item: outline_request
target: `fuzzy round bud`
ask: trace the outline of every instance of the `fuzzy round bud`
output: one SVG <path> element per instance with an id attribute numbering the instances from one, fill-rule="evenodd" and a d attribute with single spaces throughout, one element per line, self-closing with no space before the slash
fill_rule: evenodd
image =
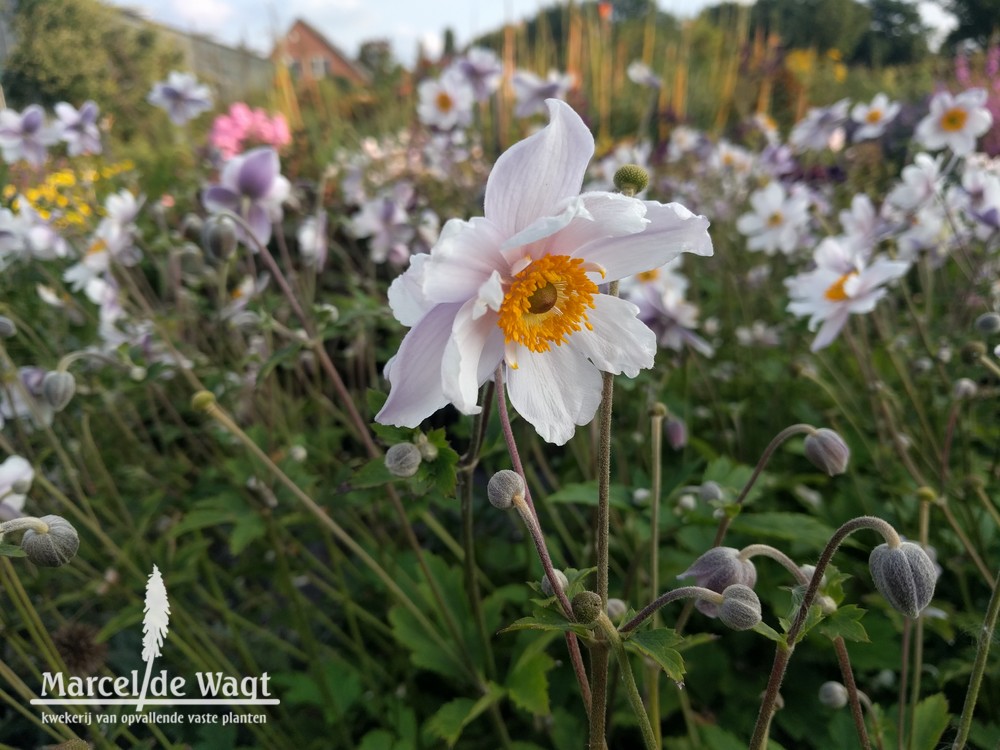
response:
<path id="1" fill-rule="evenodd" d="M 412 443 L 407 442 L 392 445 L 385 454 L 385 466 L 392 475 L 403 478 L 412 477 L 417 471 L 422 461 L 421 453 L 418 447 Z"/>
<path id="2" fill-rule="evenodd" d="M 974 398 L 978 392 L 978 387 L 974 381 L 968 378 L 959 378 L 954 384 L 952 390 L 952 397 L 959 401 Z"/>
<path id="3" fill-rule="evenodd" d="M 609 598 L 607 604 L 607 614 L 610 619 L 616 620 L 624 616 L 628 609 L 626 602 L 617 598 Z"/>
<path id="4" fill-rule="evenodd" d="M 205 250 L 210 256 L 222 259 L 226 259 L 236 250 L 238 238 L 236 224 L 232 219 L 226 216 L 211 216 L 204 224 L 202 231 L 202 243 Z"/>
<path id="5" fill-rule="evenodd" d="M 747 586 L 740 584 L 735 584 L 728 587 L 722 592 L 723 602 L 719 606 L 718 617 L 729 628 L 740 631 L 754 628 L 761 620 L 761 604 L 755 592 Z"/>
<path id="6" fill-rule="evenodd" d="M 626 164 L 619 168 L 615 173 L 613 180 L 615 187 L 624 194 L 631 196 L 639 193 L 647 187 L 649 183 L 649 175 L 647 171 L 639 165 L 633 164 Z"/>
<path id="7" fill-rule="evenodd" d="M 818 468 L 832 476 L 844 473 L 847 468 L 850 456 L 850 449 L 837 432 L 827 428 L 821 428 L 806 437 L 804 445 L 804 451 L 807 458 Z"/>
<path id="8" fill-rule="evenodd" d="M 991 334 L 1000 332 L 1000 315 L 995 312 L 990 312 L 981 315 L 976 319 L 974 325 L 976 330 L 985 334 Z"/>
<path id="9" fill-rule="evenodd" d="M 709 480 L 705 482 L 699 487 L 698 494 L 699 498 L 704 502 L 717 502 L 723 500 L 723 493 L 721 487 L 717 482 Z"/>
<path id="10" fill-rule="evenodd" d="M 602 610 L 602 602 L 601 598 L 597 593 L 590 591 L 583 591 L 575 595 L 571 603 L 572 609 L 575 620 L 583 624 L 591 624 L 597 619 Z"/>
<path id="11" fill-rule="evenodd" d="M 524 498 L 525 484 L 519 473 L 509 469 L 504 469 L 494 474 L 489 481 L 487 491 L 489 502 L 498 509 L 508 509 L 513 506 L 515 498 Z"/>
<path id="12" fill-rule="evenodd" d="M 306 447 L 297 444 L 290 447 L 289 452 L 289 457 L 297 463 L 301 463 L 305 461 L 308 456 L 308 451 Z"/>
<path id="13" fill-rule="evenodd" d="M 819 700 L 822 705 L 831 709 L 840 709 L 846 706 L 848 701 L 848 691 L 844 685 L 835 681 L 828 681 L 821 685 L 819 691 Z"/>
<path id="14" fill-rule="evenodd" d="M 982 342 L 974 341 L 966 344 L 962 349 L 962 357 L 965 362 L 971 364 L 975 363 L 986 354 L 987 348 Z"/>
<path id="15" fill-rule="evenodd" d="M 13 321 L 4 316 L 0 316 L 0 339 L 10 339 L 17 335 L 17 328 Z"/>
<path id="16" fill-rule="evenodd" d="M 41 567 L 59 567 L 71 561 L 75 556 L 79 548 L 79 537 L 74 527 L 64 518 L 54 515 L 47 515 L 38 519 L 48 527 L 46 532 L 40 532 L 33 529 L 26 530 L 21 541 L 21 547 L 28 559 L 33 563 Z"/>
<path id="17" fill-rule="evenodd" d="M 686 424 L 680 419 L 674 416 L 670 416 L 665 423 L 665 429 L 668 442 L 673 450 L 679 450 L 685 447 L 688 441 L 688 434 Z"/>
<path id="18" fill-rule="evenodd" d="M 433 461 L 437 458 L 439 451 L 438 447 L 429 441 L 426 435 L 421 434 L 416 439 L 415 444 L 417 447 L 423 460 L 428 461 Z"/>
<path id="19" fill-rule="evenodd" d="M 903 542 L 897 547 L 893 548 L 884 543 L 874 548 L 870 554 L 869 563 L 870 572 L 877 589 L 888 602 L 898 611 L 910 618 L 916 618 L 929 603 L 933 597 L 937 576 L 937 571 L 933 561 L 923 548 L 913 542 Z"/>
<path id="20" fill-rule="evenodd" d="M 148 372 L 146 368 L 141 366 L 132 366 L 129 371 L 129 378 L 135 382 L 141 382 L 146 379 Z"/>
<path id="21" fill-rule="evenodd" d="M 202 390 L 195 393 L 191 399 L 191 405 L 194 410 L 202 412 L 207 412 L 216 402 L 215 395 L 209 391 Z"/>
<path id="22" fill-rule="evenodd" d="M 76 388 L 75 380 L 72 374 L 63 370 L 56 370 L 46 373 L 42 382 L 42 394 L 45 401 L 57 412 L 63 410 L 73 398 Z"/>
<path id="23" fill-rule="evenodd" d="M 562 571 L 554 570 L 554 575 L 560 590 L 565 591 L 569 584 L 568 578 L 566 576 Z M 550 597 L 555 595 L 554 591 L 547 575 L 544 575 L 541 580 L 540 583 L 541 588 L 544 595 Z"/>
<path id="24" fill-rule="evenodd" d="M 696 585 L 722 594 L 729 586 L 737 584 L 750 588 L 756 583 L 756 569 L 751 561 L 740 556 L 739 550 L 729 547 L 713 547 L 703 554 L 685 571 L 676 577 L 680 579 L 694 578 Z M 699 610 L 709 616 L 719 616 L 719 605 L 700 599 L 696 604 Z"/>

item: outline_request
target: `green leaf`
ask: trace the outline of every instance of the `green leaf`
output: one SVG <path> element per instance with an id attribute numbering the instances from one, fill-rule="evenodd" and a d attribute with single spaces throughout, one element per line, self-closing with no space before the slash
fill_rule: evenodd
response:
<path id="1" fill-rule="evenodd" d="M 386 467 L 384 459 L 380 458 L 371 459 L 355 472 L 351 479 L 350 483 L 353 488 L 358 489 L 377 487 L 399 479 L 390 473 Z"/>
<path id="2" fill-rule="evenodd" d="M 785 643 L 785 638 L 783 634 L 779 633 L 762 621 L 752 628 L 752 630 L 777 643 Z"/>
<path id="3" fill-rule="evenodd" d="M 832 640 L 839 636 L 849 641 L 864 642 L 870 642 L 868 635 L 860 621 L 866 611 L 854 605 L 846 605 L 839 608 L 825 619 L 819 627 L 819 632 L 828 637 Z"/>
<path id="4" fill-rule="evenodd" d="M 804 622 L 796 637 L 795 643 L 800 643 L 814 627 L 824 620 L 822 609 L 818 604 L 814 604 L 810 607 Z M 798 613 L 794 610 L 791 618 L 779 618 L 779 622 L 784 632 L 787 634 L 795 617 Z"/>
<path id="5" fill-rule="evenodd" d="M 365 735 L 358 746 L 358 750 L 392 750 L 395 740 L 394 736 L 386 730 L 382 729 L 378 729 L 370 732 Z"/>
<path id="6" fill-rule="evenodd" d="M 525 630 L 556 631 L 571 631 L 584 636 L 589 635 L 589 630 L 584 626 L 568 620 L 561 614 L 552 609 L 539 609 L 534 611 L 532 616 L 519 619 L 507 627 L 500 630 L 500 634 Z"/>
<path id="7" fill-rule="evenodd" d="M 784 512 L 741 513 L 731 524 L 731 532 L 744 534 L 757 539 L 765 538 L 798 543 L 804 546 L 822 548 L 833 535 L 834 530 L 814 517 L 805 514 Z"/>
<path id="8" fill-rule="evenodd" d="M 745 750 L 747 744 L 746 739 L 742 740 L 736 736 L 716 725 L 707 724 L 698 728 L 706 747 L 712 750 Z"/>
<path id="9" fill-rule="evenodd" d="M 914 730 L 912 746 L 915 750 L 935 750 L 939 745 L 940 739 L 950 724 L 950 717 L 947 700 L 943 694 L 935 694 L 920 701 L 915 710 Z"/>
<path id="10" fill-rule="evenodd" d="M 0 543 L 0 556 L 15 557 L 24 557 L 25 553 L 19 545 L 6 543 Z"/>
<path id="11" fill-rule="evenodd" d="M 682 682 L 685 669 L 683 659 L 676 649 L 671 648 L 683 640 L 674 630 L 667 628 L 659 628 L 654 630 L 643 630 L 632 634 L 625 642 L 626 648 L 654 660 L 674 682 Z"/>
<path id="12" fill-rule="evenodd" d="M 391 608 L 388 615 L 394 638 L 411 651 L 411 660 L 415 666 L 435 672 L 440 675 L 460 681 L 465 675 L 463 664 L 451 650 L 447 650 L 427 634 L 423 627 L 409 611 L 398 605 Z"/>
<path id="13" fill-rule="evenodd" d="M 266 534 L 266 526 L 263 520 L 257 513 L 246 515 L 238 520 L 231 533 L 229 539 L 230 550 L 233 555 L 239 555 L 248 545 Z"/>
<path id="14" fill-rule="evenodd" d="M 555 660 L 546 653 L 530 646 L 528 650 L 520 657 L 508 675 L 505 683 L 510 699 L 519 707 L 537 716 L 546 716 L 550 713 L 547 672 L 555 666 Z M 546 645 L 543 641 L 541 647 Z"/>
<path id="15" fill-rule="evenodd" d="M 596 506 L 598 499 L 598 485 L 596 481 L 580 483 L 567 484 L 547 497 L 548 501 L 559 503 L 576 504 L 592 506 Z M 631 508 L 629 491 L 624 486 L 615 484 L 609 487 L 609 502 L 611 506 L 627 510 Z"/>
<path id="16" fill-rule="evenodd" d="M 370 388 L 366 390 L 365 397 L 369 414 L 377 414 L 381 409 L 389 395 L 375 389 Z"/>
<path id="17" fill-rule="evenodd" d="M 504 690 L 491 682 L 488 687 L 488 692 L 477 701 L 467 698 L 460 698 L 453 700 L 441 707 L 436 714 L 429 719 L 426 725 L 426 729 L 437 737 L 445 741 L 449 748 L 454 747 L 465 727 L 504 695 Z"/>

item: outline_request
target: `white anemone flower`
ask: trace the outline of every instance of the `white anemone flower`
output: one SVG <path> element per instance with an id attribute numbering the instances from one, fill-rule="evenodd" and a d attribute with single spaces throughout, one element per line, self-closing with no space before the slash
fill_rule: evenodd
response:
<path id="1" fill-rule="evenodd" d="M 809 315 L 809 331 L 820 329 L 811 346 L 811 351 L 815 352 L 831 344 L 837 337 L 851 314 L 869 313 L 886 293 L 885 284 L 906 274 L 910 266 L 908 262 L 894 261 L 878 256 L 869 264 L 861 256 L 835 238 L 827 238 L 817 247 L 815 255 L 816 269 L 785 280 L 791 300 L 786 309 L 798 317 Z"/>
<path id="2" fill-rule="evenodd" d="M 851 112 L 851 119 L 860 125 L 852 136 L 854 141 L 878 138 L 883 134 L 887 126 L 898 114 L 900 110 L 900 103 L 890 101 L 886 94 L 879 92 L 872 100 L 870 104 L 860 102 L 855 105 Z"/>
<path id="3" fill-rule="evenodd" d="M 750 203 L 753 210 L 739 217 L 737 221 L 737 229 L 748 238 L 748 250 L 761 251 L 770 256 L 779 251 L 786 255 L 793 253 L 798 247 L 809 222 L 809 197 L 804 191 L 788 191 L 779 183 L 773 180 L 766 187 L 751 194 Z"/>
<path id="4" fill-rule="evenodd" d="M 930 150 L 937 150 L 948 146 L 957 156 L 964 156 L 972 153 L 975 149 L 977 139 L 989 130 L 993 122 L 992 115 L 985 105 L 987 101 L 987 92 L 981 88 L 972 88 L 954 96 L 948 92 L 938 92 L 931 101 L 929 114 L 917 124 L 914 135 L 917 141 Z"/>
<path id="5" fill-rule="evenodd" d="M 471 123 L 474 92 L 466 77 L 457 69 L 449 68 L 439 78 L 420 82 L 417 92 L 419 99 L 417 110 L 420 121 L 426 125 L 443 130 L 450 130 L 457 127 L 466 127 Z"/>
<path id="6" fill-rule="evenodd" d="M 663 204 L 606 192 L 579 193 L 594 147 L 594 138 L 579 116 L 563 101 L 549 100 L 550 124 L 500 155 L 487 181 L 484 217 L 448 221 L 430 253 L 412 256 L 408 270 L 391 285 L 388 298 L 396 319 L 411 328 L 385 370 L 392 389 L 376 421 L 411 428 L 450 402 L 463 414 L 479 414 L 478 390 L 500 366 L 504 369 L 508 394 L 515 409 L 550 443 L 564 444 L 579 426 L 591 422 L 600 402 L 601 371 L 633 377 L 653 364 L 655 336 L 637 317 L 636 305 L 600 292 L 597 283 L 615 281 L 662 265 L 682 252 L 712 255 L 707 220 L 678 204 Z"/>
<path id="7" fill-rule="evenodd" d="M 27 493 L 35 476 L 34 470 L 30 462 L 18 455 L 10 455 L 0 465 L 0 503 L 5 505 L 14 512 L 20 512 L 23 508 Z M 4 520 L 1 516 L 0 520 Z"/>

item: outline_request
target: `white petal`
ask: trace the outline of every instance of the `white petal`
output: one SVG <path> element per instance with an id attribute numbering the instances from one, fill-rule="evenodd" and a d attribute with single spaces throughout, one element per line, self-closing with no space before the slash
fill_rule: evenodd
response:
<path id="1" fill-rule="evenodd" d="M 511 258 L 510 250 L 521 248 L 549 237 L 567 226 L 577 218 L 583 223 L 592 222 L 593 218 L 580 196 L 576 196 L 565 200 L 563 208 L 555 215 L 540 217 L 504 242 L 502 248 L 507 258 Z"/>
<path id="2" fill-rule="evenodd" d="M 427 254 L 418 254 L 410 257 L 410 265 L 408 269 L 394 280 L 388 289 L 388 301 L 396 319 L 405 326 L 413 327 L 435 304 L 427 300 L 423 292 L 424 267 L 429 258 Z"/>
<path id="3" fill-rule="evenodd" d="M 602 266 L 606 271 L 606 281 L 612 281 L 660 267 L 684 252 L 705 256 L 713 255 L 712 242 L 708 232 L 709 221 L 703 216 L 697 216 L 678 203 L 663 204 L 653 201 L 644 201 L 646 212 L 645 216 L 650 222 L 642 232 L 620 237 L 600 238 L 578 249 L 573 255 Z"/>
<path id="4" fill-rule="evenodd" d="M 446 398 L 465 414 L 477 414 L 481 409 L 477 404 L 479 387 L 488 379 L 502 360 L 504 351 L 504 337 L 494 314 L 478 318 L 474 316 L 475 301 L 471 301 L 460 309 L 453 324 L 452 335 L 446 347 L 441 371 L 443 392 Z"/>
<path id="5" fill-rule="evenodd" d="M 424 269 L 423 292 L 429 300 L 438 303 L 464 302 L 476 295 L 480 287 L 489 277 L 494 270 L 506 273 L 507 266 L 499 249 L 502 242 L 502 236 L 494 225 L 485 219 L 477 217 L 468 222 L 452 219 L 445 224 L 437 242 L 431 252 L 431 260 Z"/>
<path id="6" fill-rule="evenodd" d="M 845 306 L 824 321 L 811 347 L 811 351 L 815 352 L 829 345 L 836 339 L 847 320 L 849 315 L 849 311 Z"/>
<path id="7" fill-rule="evenodd" d="M 511 402 L 517 412 L 531 424 L 542 438 L 551 443 L 562 445 L 570 439 L 575 431 L 575 426 L 589 423 L 593 418 L 600 403 L 602 380 L 599 372 L 580 354 L 568 346 L 553 346 L 548 352 L 533 352 L 524 347 L 518 347 L 517 370 L 507 367 L 507 387 Z"/>
<path id="8" fill-rule="evenodd" d="M 635 377 L 640 370 L 652 367 L 656 348 L 656 337 L 652 330 L 638 319 L 639 308 L 630 302 L 607 295 L 597 295 L 594 299 L 595 307 L 587 316 L 594 330 L 584 328 L 572 334 L 566 344 L 584 355 L 601 371 Z"/>
<path id="9" fill-rule="evenodd" d="M 560 201 L 579 194 L 586 170 L 594 150 L 593 136 L 580 117 L 564 102 L 550 99 L 546 101 L 550 114 L 550 123 L 540 131 L 514 145 L 500 156 L 488 178 L 485 197 L 485 216 L 500 228 L 504 235 L 510 237 L 528 226 L 537 218 L 555 214 Z"/>
<path id="10" fill-rule="evenodd" d="M 442 365 L 445 349 L 451 334 L 453 322 L 461 305 L 456 304 L 436 305 L 406 334 L 397 353 L 386 368 L 386 376 L 391 384 L 389 397 L 375 419 L 379 423 L 405 427 L 416 427 L 424 419 L 448 403 L 442 391 Z"/>

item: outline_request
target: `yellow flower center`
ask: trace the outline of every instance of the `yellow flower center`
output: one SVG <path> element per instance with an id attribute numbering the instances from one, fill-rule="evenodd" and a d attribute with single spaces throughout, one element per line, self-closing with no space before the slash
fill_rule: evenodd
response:
<path id="1" fill-rule="evenodd" d="M 551 342 L 561 346 L 566 337 L 585 326 L 592 329 L 587 319 L 587 310 L 594 307 L 593 296 L 598 293 L 597 285 L 586 276 L 588 270 L 593 270 L 582 259 L 559 255 L 546 255 L 536 260 L 515 276 L 506 292 L 498 314 L 498 324 L 504 333 L 506 342 L 520 344 L 535 352 L 549 351 Z"/>
<path id="2" fill-rule="evenodd" d="M 643 272 L 637 274 L 637 280 L 644 282 L 649 282 L 654 281 L 659 278 L 660 273 L 659 269 L 655 269 Z"/>
<path id="3" fill-rule="evenodd" d="M 844 287 L 847 282 L 853 277 L 858 275 L 856 271 L 852 271 L 842 276 L 827 289 L 824 295 L 826 299 L 835 302 L 841 302 L 847 300 L 849 297 Z"/>
<path id="4" fill-rule="evenodd" d="M 947 111 L 941 116 L 940 125 L 943 130 L 950 132 L 956 132 L 963 129 L 968 117 L 967 111 L 961 108 L 956 107 Z"/>
<path id="5" fill-rule="evenodd" d="M 875 124 L 881 121 L 883 114 L 881 110 L 875 109 L 871 109 L 868 113 L 865 119 L 868 124 Z"/>
<path id="6" fill-rule="evenodd" d="M 783 214 L 779 211 L 773 213 L 769 216 L 767 224 L 772 228 L 776 227 L 781 226 L 784 220 Z"/>
<path id="7" fill-rule="evenodd" d="M 454 105 L 453 98 L 446 92 L 442 91 L 437 94 L 436 103 L 437 107 L 441 112 L 446 113 L 450 112 Z"/>

